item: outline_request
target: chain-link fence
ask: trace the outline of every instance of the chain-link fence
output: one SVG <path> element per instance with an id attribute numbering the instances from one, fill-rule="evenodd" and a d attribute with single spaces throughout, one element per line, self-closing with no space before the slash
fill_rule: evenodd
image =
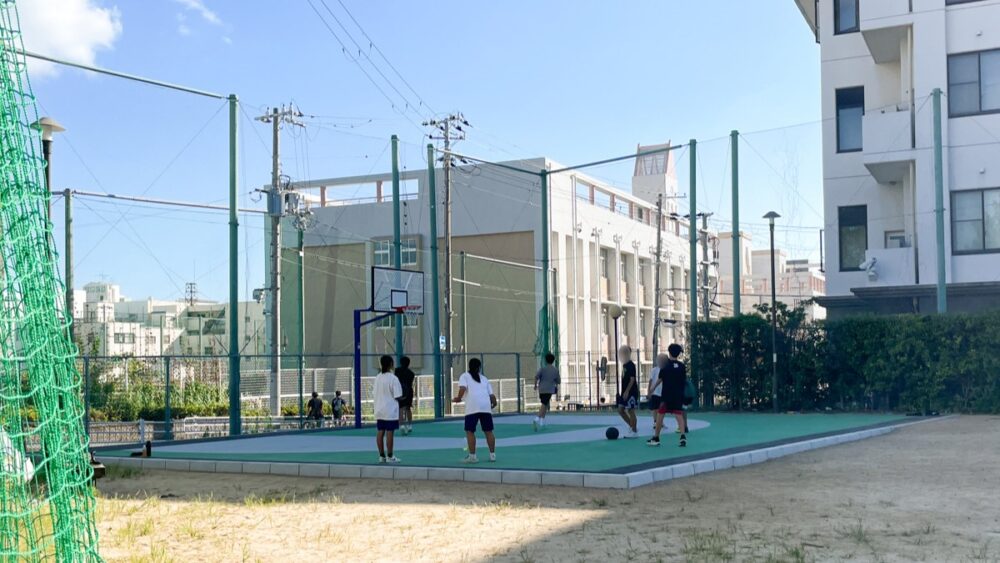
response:
<path id="1" fill-rule="evenodd" d="M 185 439 L 225 436 L 230 434 L 229 401 L 229 358 L 225 356 L 157 356 L 149 357 L 80 357 L 77 363 L 84 380 L 85 421 L 93 446 L 140 443 L 146 440 Z M 245 434 L 353 424 L 356 398 L 360 392 L 361 422 L 373 422 L 374 407 L 373 388 L 381 355 L 364 353 L 361 358 L 360 391 L 355 386 L 353 354 L 282 356 L 276 366 L 270 356 L 241 356 L 240 361 L 241 432 Z M 521 375 L 526 368 L 533 374 L 536 359 L 515 353 L 464 354 L 442 355 L 442 415 L 460 415 L 463 407 L 450 402 L 458 394 L 457 381 L 473 356 L 482 362 L 484 373 L 492 382 L 500 413 L 517 413 L 523 408 L 524 387 Z M 411 368 L 415 372 L 413 413 L 415 418 L 434 418 L 435 410 L 434 356 L 430 354 L 411 355 Z M 307 420 L 308 403 L 314 391 L 323 402 L 323 421 Z M 338 392 L 345 406 L 335 414 L 332 403 Z"/>

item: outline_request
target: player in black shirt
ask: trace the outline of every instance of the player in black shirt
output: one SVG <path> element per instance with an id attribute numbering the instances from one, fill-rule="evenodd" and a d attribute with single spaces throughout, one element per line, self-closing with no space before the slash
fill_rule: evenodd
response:
<path id="1" fill-rule="evenodd" d="M 636 366 L 631 357 L 632 350 L 627 346 L 622 346 L 619 350 L 619 358 L 622 365 L 621 391 L 618 397 L 618 408 L 620 416 L 628 425 L 629 431 L 624 434 L 623 438 L 638 438 L 636 410 L 639 400 L 639 391 Z"/>
<path id="2" fill-rule="evenodd" d="M 403 356 L 400 360 L 400 366 L 395 371 L 395 375 L 399 379 L 402 390 L 402 397 L 398 400 L 400 409 L 400 427 L 403 434 L 406 435 L 412 433 L 412 408 L 415 395 L 414 383 L 415 381 L 415 373 L 409 368 L 411 361 L 409 357 Z"/>
<path id="3" fill-rule="evenodd" d="M 316 428 L 322 427 L 324 418 L 323 411 L 323 400 L 319 398 L 318 393 L 314 391 L 310 400 L 307 404 L 308 412 L 307 419 L 308 419 L 314 422 Z"/>
<path id="4" fill-rule="evenodd" d="M 662 383 L 661 401 L 658 419 L 653 438 L 646 442 L 648 446 L 660 446 L 660 435 L 663 424 L 663 416 L 669 413 L 674 415 L 680 432 L 680 447 L 686 447 L 686 414 L 684 410 L 685 390 L 687 379 L 685 364 L 678 359 L 683 350 L 679 344 L 671 344 L 668 348 L 668 362 L 659 370 L 659 377 Z"/>

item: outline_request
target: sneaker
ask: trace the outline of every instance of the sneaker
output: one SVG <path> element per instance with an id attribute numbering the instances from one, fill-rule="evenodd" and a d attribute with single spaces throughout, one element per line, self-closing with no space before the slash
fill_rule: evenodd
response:
<path id="1" fill-rule="evenodd" d="M 496 454 L 493 452 L 492 451 L 489 455 L 489 461 L 492 462 L 496 462 Z"/>
<path id="2" fill-rule="evenodd" d="M 474 454 L 470 454 L 460 461 L 463 461 L 461 462 L 467 464 L 471 464 L 478 463 L 478 459 L 476 455 Z"/>
<path id="3" fill-rule="evenodd" d="M 689 433 L 690 432 L 688 427 L 686 425 L 685 427 L 684 433 L 685 431 L 685 433 Z"/>
<path id="4" fill-rule="evenodd" d="M 626 439 L 634 439 L 638 438 L 638 432 L 633 430 L 629 430 L 624 434 L 623 438 Z"/>
<path id="5" fill-rule="evenodd" d="M 379 456 L 378 461 L 379 464 L 383 464 L 386 463 L 386 457 L 383 456 Z"/>
<path id="6" fill-rule="evenodd" d="M 385 463 L 395 464 L 400 463 L 401 463 L 401 460 L 395 456 L 392 456 L 385 458 Z"/>
<path id="7" fill-rule="evenodd" d="M 681 429 L 680 427 L 676 427 L 674 433 L 676 434 L 680 434 L 684 433 Z"/>
<path id="8" fill-rule="evenodd" d="M 537 432 L 539 427 L 539 420 L 536 416 L 536 418 L 532 420 L 532 423 L 533 431 Z"/>
<path id="9" fill-rule="evenodd" d="M 686 447 L 687 443 L 686 435 L 685 434 L 681 434 L 680 438 L 679 447 Z"/>
<path id="10" fill-rule="evenodd" d="M 649 440 L 645 443 L 649 446 L 654 447 L 660 446 L 660 442 L 659 438 L 655 437 L 654 437 Z"/>

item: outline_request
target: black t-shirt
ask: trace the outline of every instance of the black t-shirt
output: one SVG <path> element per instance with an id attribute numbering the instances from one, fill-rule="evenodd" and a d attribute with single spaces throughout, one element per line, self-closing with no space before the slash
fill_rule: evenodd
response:
<path id="1" fill-rule="evenodd" d="M 395 370 L 395 374 L 399 381 L 402 389 L 403 397 L 412 397 L 414 394 L 414 385 L 415 375 L 413 371 L 408 368 L 400 367 Z"/>
<path id="2" fill-rule="evenodd" d="M 338 396 L 331 401 L 332 407 L 335 413 L 341 413 L 343 410 L 346 402 L 343 398 Z"/>
<path id="3" fill-rule="evenodd" d="M 621 394 L 623 398 L 632 397 L 638 399 L 640 394 L 638 388 L 636 367 L 634 362 L 631 360 L 624 364 L 621 385 Z M 629 383 L 632 382 L 631 389 L 629 389 Z M 628 394 L 626 396 L 626 390 Z"/>
<path id="4" fill-rule="evenodd" d="M 322 399 L 318 398 L 311 398 L 307 405 L 308 407 L 308 418 L 323 418 L 322 408 L 323 410 L 323 403 Z"/>
<path id="5" fill-rule="evenodd" d="M 671 404 L 683 404 L 686 384 L 686 365 L 680 360 L 671 359 L 659 370 L 659 376 L 663 383 L 661 396 L 664 401 Z"/>

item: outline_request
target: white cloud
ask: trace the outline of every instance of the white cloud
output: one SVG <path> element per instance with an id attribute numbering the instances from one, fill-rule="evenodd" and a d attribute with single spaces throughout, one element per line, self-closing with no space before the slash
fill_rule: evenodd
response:
<path id="1" fill-rule="evenodd" d="M 182 24 L 178 24 L 177 31 L 180 35 L 185 36 L 190 35 L 192 31 L 191 30 L 188 26 L 182 23 Z"/>
<path id="2" fill-rule="evenodd" d="M 197 12 L 204 20 L 212 24 L 221 25 L 222 21 L 217 14 L 204 5 L 203 0 L 174 0 L 178 3 L 182 5 L 189 10 Z"/>
<path id="3" fill-rule="evenodd" d="M 232 39 L 228 36 L 222 36 L 221 41 L 222 39 L 222 42 L 228 45 L 230 45 L 233 43 Z"/>
<path id="4" fill-rule="evenodd" d="M 121 14 L 116 6 L 108 8 L 101 7 L 96 0 L 22 0 L 17 3 L 25 49 L 31 51 L 84 64 L 94 65 L 97 51 L 111 49 L 122 32 Z M 33 77 L 56 75 L 57 70 L 54 64 L 29 58 L 28 63 Z"/>

